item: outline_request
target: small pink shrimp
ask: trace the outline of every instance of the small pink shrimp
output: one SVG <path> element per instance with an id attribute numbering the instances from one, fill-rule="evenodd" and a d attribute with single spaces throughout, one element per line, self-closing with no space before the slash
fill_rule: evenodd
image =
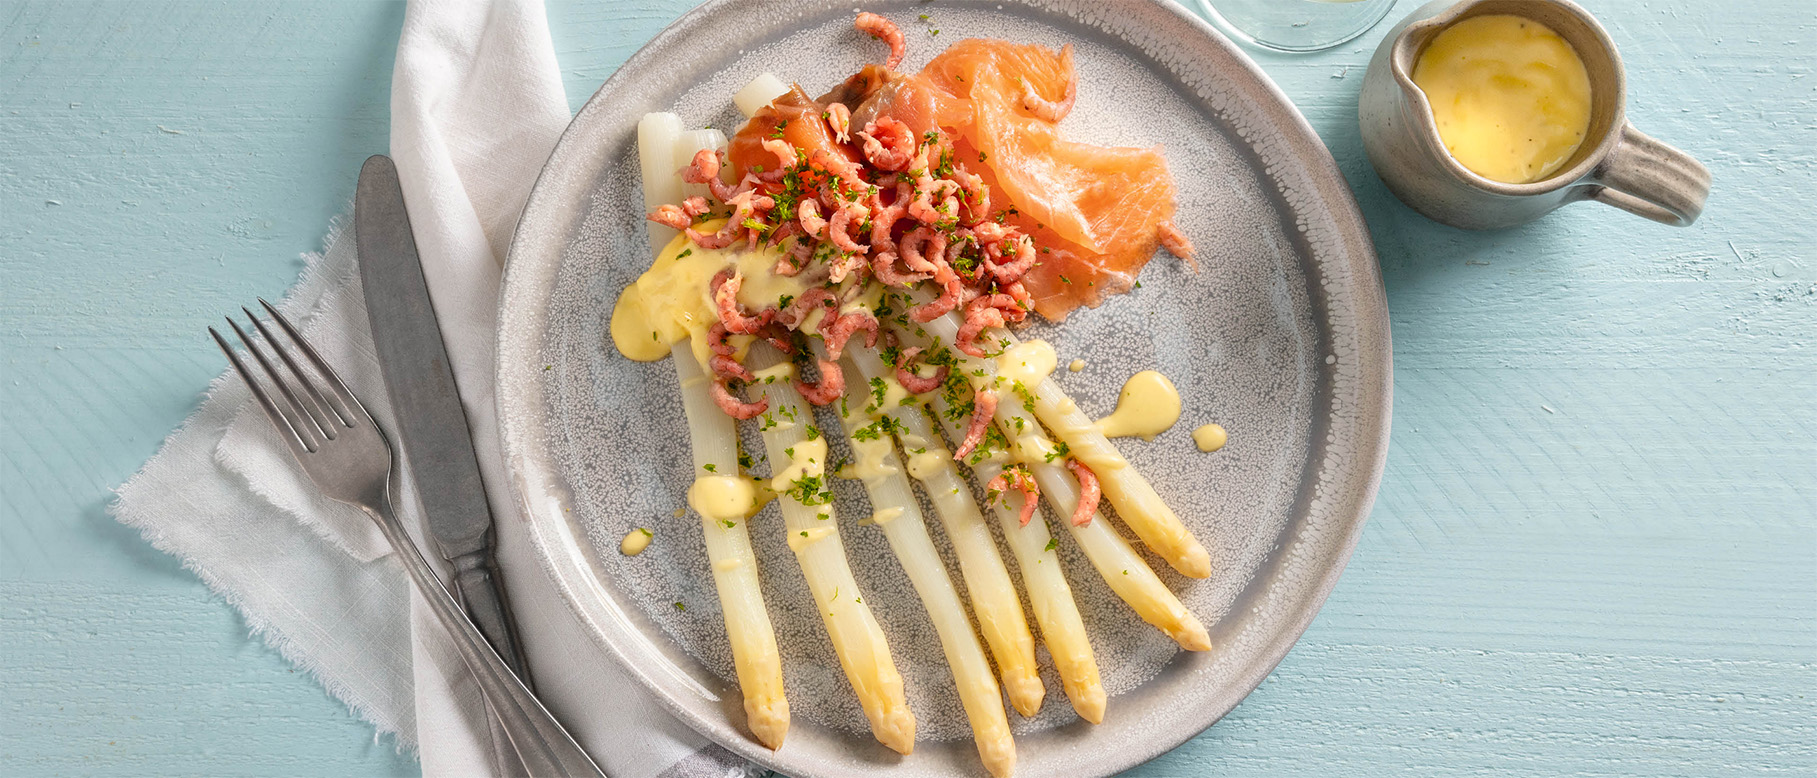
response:
<path id="1" fill-rule="evenodd" d="M 828 405 L 843 395 L 845 388 L 844 375 L 838 363 L 822 359 L 816 359 L 820 379 L 819 383 L 808 383 L 799 378 L 795 378 L 794 385 L 798 392 L 813 405 L 820 406 Z"/>
<path id="2" fill-rule="evenodd" d="M 1008 295 L 1014 302 L 1014 307 L 1021 312 L 1012 316 L 1008 309 L 1003 309 L 1006 319 L 1012 322 L 1022 321 L 1027 317 L 1027 313 L 1035 307 L 1032 295 L 1021 281 L 1016 281 L 1011 283 L 998 286 L 1002 293 Z"/>
<path id="3" fill-rule="evenodd" d="M 882 249 L 892 248 L 895 244 L 892 235 L 894 225 L 906 214 L 908 205 L 912 198 L 913 185 L 907 181 L 900 181 L 894 184 L 896 191 L 894 201 L 888 205 L 883 205 L 880 197 L 876 197 L 878 207 L 872 215 L 871 244 L 875 247 Z"/>
<path id="4" fill-rule="evenodd" d="M 943 289 L 941 296 L 934 300 L 913 309 L 910 313 L 910 318 L 918 323 L 927 323 L 954 310 L 959 304 L 960 298 L 965 288 L 960 278 L 948 268 L 942 267 L 943 273 L 936 273 L 934 280 L 942 285 Z"/>
<path id="5" fill-rule="evenodd" d="M 987 252 L 985 268 L 999 284 L 1009 284 L 1017 281 L 1033 267 L 1037 259 L 1037 252 L 1031 237 L 1020 235 L 1011 240 L 1000 241 L 991 245 Z M 1010 257 L 1009 261 L 1000 263 L 993 261 L 993 254 L 995 258 Z"/>
<path id="6" fill-rule="evenodd" d="M 1171 221 L 1164 221 L 1158 227 L 1158 235 L 1161 245 L 1168 251 L 1177 257 L 1186 260 L 1194 272 L 1198 272 L 1198 265 L 1194 257 L 1195 249 L 1189 238 L 1182 233 Z"/>
<path id="7" fill-rule="evenodd" d="M 827 105 L 826 110 L 826 120 L 830 129 L 834 132 L 836 141 L 840 143 L 850 143 L 850 131 L 851 111 L 844 103 L 834 102 Z"/>
<path id="8" fill-rule="evenodd" d="M 845 252 L 840 254 L 828 266 L 828 280 L 833 283 L 838 284 L 855 274 L 862 274 L 869 270 L 870 264 L 868 258 L 862 253 Z"/>
<path id="9" fill-rule="evenodd" d="M 776 156 L 779 164 L 776 168 L 755 174 L 760 181 L 767 182 L 776 182 L 782 180 L 799 162 L 799 157 L 795 149 L 788 141 L 778 138 L 763 139 L 761 145 L 763 149 L 770 152 Z"/>
<path id="10" fill-rule="evenodd" d="M 734 212 L 717 233 L 705 234 L 690 227 L 683 231 L 698 246 L 708 249 L 719 249 L 727 247 L 737 240 L 744 229 L 743 222 L 754 213 L 753 195 L 752 191 L 742 191 L 725 202 L 734 208 Z M 766 207 L 774 207 L 773 198 L 761 197 L 761 201 L 767 201 Z"/>
<path id="11" fill-rule="evenodd" d="M 1048 100 L 1040 95 L 1026 77 L 1020 79 L 1023 91 L 1021 100 L 1023 108 L 1036 118 L 1052 123 L 1056 123 L 1069 114 L 1073 107 L 1077 96 L 1077 75 L 1073 68 L 1071 44 L 1067 44 L 1061 51 L 1061 64 L 1068 76 L 1063 94 L 1059 100 Z"/>
<path id="12" fill-rule="evenodd" d="M 716 377 L 727 379 L 736 379 L 744 381 L 755 381 L 755 375 L 732 356 L 715 354 L 709 360 L 709 366 Z"/>
<path id="13" fill-rule="evenodd" d="M 924 394 L 935 390 L 944 384 L 950 372 L 951 365 L 940 365 L 934 376 L 924 377 L 913 369 L 917 357 L 924 349 L 920 347 L 912 347 L 902 351 L 896 361 L 895 374 L 899 383 L 906 389 L 915 394 Z"/>
<path id="14" fill-rule="evenodd" d="M 681 210 L 691 217 L 697 217 L 705 214 L 711 209 L 705 197 L 699 195 L 685 198 L 681 204 Z"/>
<path id="15" fill-rule="evenodd" d="M 824 308 L 830 310 L 837 305 L 837 298 L 826 287 L 811 287 L 800 294 L 774 317 L 775 321 L 790 329 L 798 329 L 801 325 L 816 308 Z"/>
<path id="16" fill-rule="evenodd" d="M 753 316 L 744 314 L 740 309 L 736 296 L 742 284 L 743 276 L 727 268 L 716 274 L 711 285 L 712 295 L 717 306 L 720 321 L 731 334 L 751 334 L 756 332 L 774 316 L 774 309 L 765 309 L 763 313 Z"/>
<path id="17" fill-rule="evenodd" d="M 987 221 L 972 226 L 971 229 L 981 244 L 987 244 L 997 242 L 1008 238 L 1015 232 L 1015 228 L 992 221 Z"/>
<path id="18" fill-rule="evenodd" d="M 983 440 L 998 405 L 998 397 L 995 392 L 987 389 L 976 389 L 974 395 L 974 406 L 965 437 L 955 453 L 955 459 L 962 460 L 971 454 Z"/>
<path id="19" fill-rule="evenodd" d="M 810 168 L 826 172 L 852 189 L 862 189 L 868 186 L 863 177 L 860 165 L 843 154 L 830 152 L 823 148 L 813 150 L 809 155 Z M 833 201 L 829 191 L 823 195 L 823 200 Z"/>
<path id="20" fill-rule="evenodd" d="M 762 148 L 777 156 L 780 169 L 794 168 L 799 162 L 799 157 L 796 150 L 788 141 L 778 138 L 768 138 L 762 141 Z"/>
<path id="21" fill-rule="evenodd" d="M 862 149 L 865 156 L 874 166 L 882 170 L 899 171 L 906 169 L 915 155 L 917 143 L 913 130 L 906 124 L 892 117 L 884 116 L 868 124 L 858 135 L 863 141 Z"/>
<path id="22" fill-rule="evenodd" d="M 1040 493 L 1039 487 L 1023 465 L 1015 465 L 1002 471 L 985 486 L 988 492 L 1006 495 L 1011 489 L 1021 494 L 1023 503 L 1020 509 L 1019 521 L 1021 526 L 1027 526 L 1037 507 Z"/>
<path id="23" fill-rule="evenodd" d="M 1017 307 L 1015 301 L 1008 295 L 995 294 L 977 297 L 966 305 L 963 324 L 954 338 L 954 346 L 963 352 L 972 356 L 982 358 L 987 357 L 987 352 L 975 343 L 980 334 L 988 327 L 1004 327 L 1006 323 L 1003 313 L 999 308 L 999 303 L 1012 307 Z"/>
<path id="24" fill-rule="evenodd" d="M 819 205 L 816 200 L 804 198 L 798 203 L 798 220 L 804 233 L 817 240 L 824 240 L 827 221 L 819 214 Z"/>
<path id="25" fill-rule="evenodd" d="M 931 277 L 925 274 L 900 271 L 896 266 L 899 259 L 897 253 L 885 249 L 873 254 L 871 267 L 873 276 L 886 285 L 904 288 L 908 288 Z"/>
<path id="26" fill-rule="evenodd" d="M 946 236 L 926 226 L 921 226 L 904 235 L 899 242 L 899 253 L 905 265 L 911 270 L 922 273 L 936 273 L 939 267 L 934 260 L 943 260 L 947 245 Z"/>
<path id="27" fill-rule="evenodd" d="M 1094 471 L 1076 458 L 1068 458 L 1065 465 L 1078 478 L 1081 494 L 1072 518 L 1073 525 L 1082 527 L 1089 525 L 1095 513 L 1100 500 L 1101 488 Z"/>
<path id="28" fill-rule="evenodd" d="M 791 331 L 779 323 L 772 321 L 763 326 L 756 334 L 785 356 L 793 356 L 798 350 L 794 341 Z"/>
<path id="29" fill-rule="evenodd" d="M 1042 97 L 1025 76 L 1020 79 L 1023 90 L 1021 98 L 1022 107 L 1033 117 L 1052 123 L 1056 123 L 1069 113 L 1073 107 L 1076 97 L 1076 79 L 1069 79 L 1065 93 L 1061 100 L 1053 101 Z"/>
<path id="30" fill-rule="evenodd" d="M 963 169 L 956 169 L 951 177 L 961 189 L 962 195 L 960 199 L 965 208 L 967 225 L 976 225 L 985 221 L 989 216 L 989 206 L 990 202 L 988 186 L 979 175 Z"/>
<path id="31" fill-rule="evenodd" d="M 723 164 L 718 152 L 713 149 L 700 149 L 693 158 L 690 164 L 681 170 L 681 176 L 684 182 L 694 184 L 707 184 L 714 197 L 722 202 L 729 202 L 736 193 L 734 188 L 726 184 L 719 178 L 720 170 Z"/>
<path id="32" fill-rule="evenodd" d="M 723 324 L 717 322 L 709 328 L 707 335 L 709 347 L 716 355 L 727 356 L 733 355 L 736 350 L 728 341 L 730 334 Z"/>
<path id="33" fill-rule="evenodd" d="M 688 166 L 682 169 L 681 176 L 684 182 L 696 184 L 707 183 L 718 178 L 722 163 L 717 152 L 713 149 L 701 149 L 695 155 Z"/>
<path id="34" fill-rule="evenodd" d="M 714 381 L 710 388 L 710 394 L 720 409 L 728 415 L 740 420 L 747 420 L 762 414 L 768 407 L 767 397 L 753 402 L 747 402 L 738 398 L 730 389 L 727 380 Z"/>
<path id="35" fill-rule="evenodd" d="M 828 227 L 828 240 L 839 250 L 863 254 L 868 252 L 868 246 L 856 243 L 851 234 L 852 228 L 860 226 L 865 217 L 869 216 L 869 209 L 858 203 L 847 203 L 829 219 Z"/>
<path id="36" fill-rule="evenodd" d="M 693 220 L 679 205 L 665 204 L 660 206 L 653 212 L 646 216 L 647 220 L 679 230 L 686 229 L 692 225 Z"/>
<path id="37" fill-rule="evenodd" d="M 790 277 L 797 275 L 804 269 L 811 259 L 814 244 L 804 239 L 798 239 L 793 242 L 785 255 L 779 258 L 773 269 L 774 273 L 781 276 Z"/>
<path id="38" fill-rule="evenodd" d="M 909 215 L 913 217 L 924 224 L 932 225 L 947 219 L 956 219 L 959 204 L 957 195 L 961 190 L 961 186 L 953 181 L 946 179 L 937 180 L 924 176 L 917 184 L 916 195 L 909 206 Z M 937 206 L 934 201 L 938 198 L 942 200 Z"/>
<path id="39" fill-rule="evenodd" d="M 899 65 L 905 56 L 906 46 L 904 35 L 895 23 L 884 17 L 871 12 L 862 12 L 857 15 L 854 25 L 856 29 L 885 42 L 890 47 L 890 55 L 885 64 L 886 68 L 893 70 Z"/>
<path id="40" fill-rule="evenodd" d="M 827 348 L 829 359 L 838 360 L 842 355 L 843 349 L 851 337 L 861 330 L 866 332 L 866 348 L 875 347 L 880 325 L 874 315 L 867 311 L 859 310 L 835 316 L 830 315 L 822 321 L 819 329 Z"/>

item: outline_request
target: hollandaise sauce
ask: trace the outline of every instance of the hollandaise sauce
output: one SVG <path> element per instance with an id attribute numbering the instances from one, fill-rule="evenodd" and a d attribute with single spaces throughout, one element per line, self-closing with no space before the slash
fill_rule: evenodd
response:
<path id="1" fill-rule="evenodd" d="M 1174 425 L 1181 415 L 1182 405 L 1177 389 L 1166 376 L 1156 371 L 1150 370 L 1140 372 L 1128 379 L 1120 393 L 1117 409 L 1112 414 L 1095 422 L 1098 429 L 1107 438 L 1135 436 L 1151 440 Z"/>
<path id="2" fill-rule="evenodd" d="M 1551 28 L 1525 17 L 1504 14 L 1471 17 L 1453 24 L 1435 37 L 1421 54 L 1411 77 L 1426 95 L 1440 136 L 1450 154 L 1469 170 L 1490 179 L 1507 183 L 1530 183 L 1545 179 L 1565 165 L 1584 141 L 1591 117 L 1591 93 L 1587 70 L 1575 49 Z"/>
<path id="3" fill-rule="evenodd" d="M 742 241 L 723 249 L 705 249 L 692 244 L 685 235 L 678 235 L 659 253 L 649 270 L 625 288 L 614 308 L 610 328 L 615 345 L 625 357 L 640 361 L 656 361 L 668 356 L 674 344 L 691 337 L 691 346 L 703 365 L 711 354 L 704 334 L 718 319 L 711 288 L 714 275 L 731 268 L 741 281 L 736 298 L 751 311 L 781 304 L 807 290 L 807 279 L 776 274 L 773 269 L 782 252 L 766 245 L 749 251 Z M 718 222 L 705 222 L 696 229 L 703 231 L 716 230 Z M 749 336 L 737 336 L 748 344 Z"/>

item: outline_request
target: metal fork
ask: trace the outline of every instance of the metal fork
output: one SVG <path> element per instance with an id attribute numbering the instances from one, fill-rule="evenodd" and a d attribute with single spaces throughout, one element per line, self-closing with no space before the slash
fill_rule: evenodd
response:
<path id="1" fill-rule="evenodd" d="M 452 637 L 463 661 L 475 675 L 487 703 L 531 776 L 605 776 L 601 770 L 497 655 L 438 579 L 394 512 L 389 487 L 393 456 L 382 430 L 328 364 L 276 308 L 261 298 L 260 304 L 295 348 L 288 348 L 250 309 L 242 308 L 261 337 L 294 380 L 290 381 L 234 318 L 226 320 L 277 391 L 275 400 L 218 330 L 208 330 L 279 431 L 311 480 L 329 497 L 366 510 L 394 547 L 414 582 Z M 315 377 L 305 370 L 294 350 L 314 369 Z"/>

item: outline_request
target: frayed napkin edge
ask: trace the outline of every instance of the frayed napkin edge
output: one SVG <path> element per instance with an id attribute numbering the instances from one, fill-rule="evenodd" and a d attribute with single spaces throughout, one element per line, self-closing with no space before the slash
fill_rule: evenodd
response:
<path id="1" fill-rule="evenodd" d="M 225 420 L 212 429 L 199 428 L 212 403 L 228 401 L 220 393 L 239 383 L 239 378 L 230 367 L 210 381 L 195 409 L 159 445 L 157 452 L 123 483 L 111 490 L 113 497 L 106 506 L 107 513 L 119 523 L 133 529 L 152 547 L 179 560 L 183 569 L 192 573 L 215 595 L 234 609 L 248 626 L 248 634 L 259 639 L 320 686 L 358 718 L 375 726 L 374 743 L 389 735 L 394 737 L 397 751 L 420 759 L 419 745 L 415 737 L 359 699 L 351 687 L 325 676 L 323 669 L 295 641 L 267 619 L 249 609 L 244 600 L 207 567 L 186 556 L 166 534 L 124 499 L 127 493 L 142 485 L 152 464 L 171 452 L 174 444 L 192 434 L 220 438 L 238 415 L 236 409 L 223 409 Z M 351 222 L 351 207 L 331 219 L 319 250 L 301 254 L 305 267 L 275 305 L 292 318 L 313 316 L 335 279 L 324 265 L 328 248 L 340 238 Z M 214 446 L 208 444 L 205 458 L 213 467 L 222 467 L 213 454 Z"/>

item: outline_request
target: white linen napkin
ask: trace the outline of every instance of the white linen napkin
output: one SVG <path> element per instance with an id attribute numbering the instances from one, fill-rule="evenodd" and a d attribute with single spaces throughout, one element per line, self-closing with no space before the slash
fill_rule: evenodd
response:
<path id="1" fill-rule="evenodd" d="M 468 418 L 497 525 L 498 555 L 540 696 L 613 778 L 737 776 L 757 772 L 671 718 L 592 643 L 540 570 L 507 492 L 493 402 L 494 313 L 505 253 L 522 204 L 569 117 L 541 0 L 410 0 L 392 82 L 390 153 L 397 163 L 422 263 Z M 416 750 L 427 776 L 498 774 L 482 699 L 446 633 L 415 591 L 389 546 L 365 514 L 322 497 L 299 469 L 238 378 L 229 372 L 214 381 L 202 406 L 119 491 L 112 513 L 190 569 L 244 615 L 251 629 L 378 728 Z M 336 225 L 280 308 L 299 325 L 383 425 L 391 426 L 391 411 L 372 349 L 352 236 Z M 401 477 L 398 508 L 411 528 L 420 527 L 421 512 L 409 477 Z"/>

